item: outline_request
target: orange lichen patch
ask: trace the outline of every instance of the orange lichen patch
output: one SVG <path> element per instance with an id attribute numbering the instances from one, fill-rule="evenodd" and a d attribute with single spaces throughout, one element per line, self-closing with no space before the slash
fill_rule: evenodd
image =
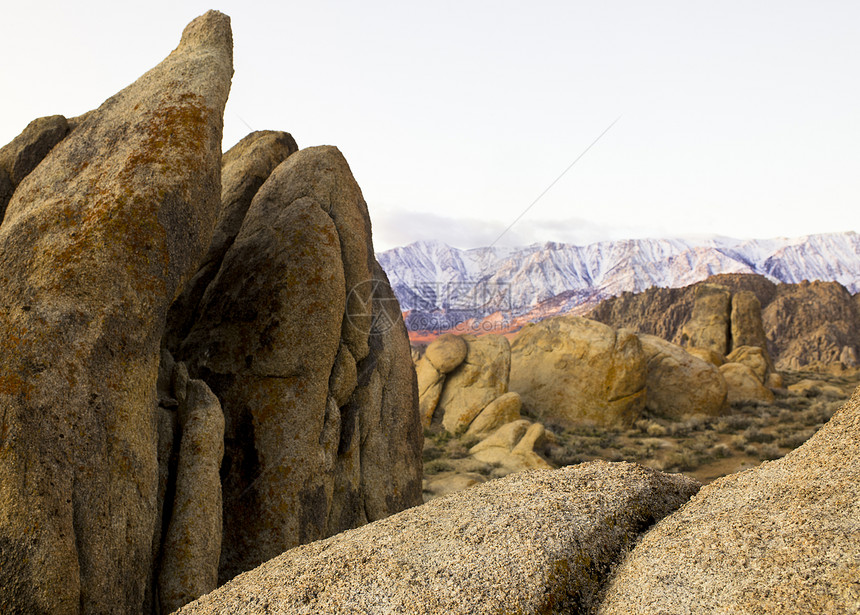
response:
<path id="1" fill-rule="evenodd" d="M 132 144 L 133 152 L 116 165 L 81 164 L 77 170 L 90 185 L 85 194 L 66 198 L 59 208 L 59 215 L 45 222 L 43 232 L 60 232 L 63 236 L 52 254 L 43 255 L 56 266 L 55 284 L 61 288 L 93 282 L 86 274 L 96 275 L 94 271 L 81 271 L 82 265 L 89 260 L 96 269 L 108 267 L 113 275 L 125 276 L 136 292 L 159 296 L 167 293 L 165 285 L 170 259 L 165 230 L 157 217 L 168 195 L 162 178 L 195 176 L 201 173 L 206 162 L 202 149 L 188 145 L 207 142 L 210 113 L 201 97 L 193 94 L 183 94 L 174 104 L 157 109 L 134 127 L 141 145 Z M 181 200 L 195 207 L 193 192 L 195 187 L 188 182 L 174 182 L 173 188 Z"/>

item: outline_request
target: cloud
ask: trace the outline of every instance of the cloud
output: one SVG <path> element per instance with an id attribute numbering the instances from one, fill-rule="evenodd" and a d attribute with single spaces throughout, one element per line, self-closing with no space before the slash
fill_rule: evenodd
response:
<path id="1" fill-rule="evenodd" d="M 552 241 L 580 245 L 585 245 L 601 241 L 651 237 L 670 237 L 665 229 L 657 225 L 647 227 L 618 225 L 608 226 L 579 218 L 571 218 L 556 220 L 523 218 L 512 225 L 499 220 L 468 217 L 456 218 L 429 212 L 374 208 L 371 212 L 375 250 L 380 251 L 422 240 L 438 240 L 459 248 L 470 248 L 494 245 L 505 246 L 521 246 Z"/>

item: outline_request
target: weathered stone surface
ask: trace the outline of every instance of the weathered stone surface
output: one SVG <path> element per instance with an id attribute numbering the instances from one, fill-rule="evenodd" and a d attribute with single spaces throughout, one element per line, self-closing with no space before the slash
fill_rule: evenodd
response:
<path id="1" fill-rule="evenodd" d="M 534 449 L 543 442 L 546 433 L 543 425 L 525 420 L 518 420 L 502 426 L 492 434 L 471 448 L 469 454 L 477 461 L 494 466 L 504 474 L 533 469 L 548 469 L 553 467 L 537 453 Z"/>
<path id="2" fill-rule="evenodd" d="M 27 126 L 24 131 L 8 144 L 0 149 L 0 222 L 2 222 L 5 210 L 15 188 L 47 155 L 53 147 L 63 139 L 69 132 L 69 128 L 66 118 L 60 115 L 56 115 L 35 119 Z"/>
<path id="3" fill-rule="evenodd" d="M 726 363 L 718 369 L 726 381 L 728 389 L 727 398 L 728 403 L 742 403 L 771 402 L 775 399 L 773 393 L 763 385 L 751 368 L 741 363 Z"/>
<path id="4" fill-rule="evenodd" d="M 331 538 L 291 550 L 178 611 L 183 615 L 225 613 L 379 613 L 441 614 L 552 613 L 586 612 L 592 607 L 601 581 L 612 563 L 645 527 L 677 508 L 697 490 L 698 483 L 680 475 L 668 475 L 627 463 L 594 462 L 553 471 L 547 470 L 518 474 L 480 485 Z"/>
<path id="5" fill-rule="evenodd" d="M 168 530 L 163 544 L 159 585 L 161 612 L 168 613 L 217 588 L 222 526 L 222 496 L 219 472 L 224 448 L 224 418 L 219 401 L 205 383 L 199 380 L 190 380 L 187 384 L 186 393 L 177 411 L 182 434 L 176 474 L 175 493 Z"/>
<path id="6" fill-rule="evenodd" d="M 235 240 L 253 198 L 259 189 L 275 168 L 288 156 L 298 150 L 297 145 L 289 133 L 275 131 L 257 131 L 246 136 L 223 155 L 222 164 L 221 206 L 212 240 L 198 270 L 171 307 L 168 317 L 167 346 L 174 351 L 188 333 L 196 317 L 203 294 L 217 273 L 225 254 Z"/>
<path id="7" fill-rule="evenodd" d="M 422 420 L 422 424 L 425 428 L 431 425 L 437 405 L 443 389 L 445 377 L 425 356 L 420 358 L 415 365 L 419 398 L 419 412 Z"/>
<path id="8" fill-rule="evenodd" d="M 731 302 L 731 335 L 732 349 L 747 346 L 759 347 L 767 351 L 767 339 L 763 327 L 761 303 L 753 291 L 743 290 L 733 294 Z"/>
<path id="9" fill-rule="evenodd" d="M 428 346 L 424 355 L 434 366 L 441 373 L 446 374 L 461 364 L 466 357 L 467 353 L 467 343 L 457 335 L 447 333 L 440 336 L 430 344 Z"/>
<path id="10" fill-rule="evenodd" d="M 741 363 L 749 367 L 760 381 L 765 384 L 768 374 L 773 370 L 766 349 L 755 346 L 737 346 L 726 358 L 726 362 L 732 363 Z"/>
<path id="11" fill-rule="evenodd" d="M 772 353 L 776 360 L 776 369 L 799 369 L 812 364 L 838 363 L 845 347 L 860 350 L 860 315 L 857 311 L 851 296 L 845 288 L 834 282 L 804 282 L 796 285 L 779 285 L 777 297 L 763 310 L 763 322 L 768 339 L 772 341 Z"/>
<path id="12" fill-rule="evenodd" d="M 710 349 L 697 348 L 693 347 L 687 347 L 685 350 L 691 355 L 712 364 L 717 367 L 721 366 L 725 361 L 725 357 Z"/>
<path id="13" fill-rule="evenodd" d="M 726 408 L 727 385 L 717 367 L 688 353 L 681 347 L 654 336 L 642 334 L 639 337 L 647 365 L 646 394 L 646 408 L 658 415 L 670 418 L 681 418 L 697 414 L 715 416 L 723 413 Z"/>
<path id="14" fill-rule="evenodd" d="M 408 340 L 397 302 L 373 257 L 366 205 L 345 160 L 335 147 L 317 147 L 292 154 L 274 170 L 253 199 L 240 230 L 203 297 L 199 316 L 179 350 L 193 374 L 207 381 L 222 401 L 226 422 L 224 474 L 224 532 L 220 576 L 222 582 L 292 547 L 391 513 L 421 501 L 421 431 L 417 408 L 417 388 Z M 351 312 L 349 294 L 361 295 L 364 313 Z M 350 375 L 346 352 L 355 364 L 355 382 Z M 363 257 L 360 267 L 348 261 Z M 368 274 L 360 285 L 354 276 Z"/>
<path id="15" fill-rule="evenodd" d="M 486 335 L 478 337 L 465 334 L 459 338 L 467 344 L 467 354 L 462 363 L 446 376 L 445 384 L 436 409 L 441 417 L 441 423 L 449 432 L 457 434 L 466 430 L 474 418 L 492 401 L 507 391 L 511 360 L 510 346 L 506 338 L 500 335 Z"/>
<path id="16" fill-rule="evenodd" d="M 428 477 L 424 481 L 423 492 L 425 501 L 460 491 L 481 483 L 486 482 L 486 478 L 480 474 L 472 472 L 445 472 Z"/>
<path id="17" fill-rule="evenodd" d="M 341 407 L 345 405 L 354 391 L 358 383 L 358 379 L 357 366 L 354 358 L 345 344 L 341 343 L 334 364 L 329 381 L 329 391 L 337 406 Z"/>
<path id="18" fill-rule="evenodd" d="M 537 324 L 524 326 L 512 343 L 510 390 L 520 393 L 524 405 L 541 417 L 549 418 L 571 426 L 581 420 L 589 420 L 604 425 L 629 425 L 639 417 L 645 401 L 646 363 L 639 340 L 631 331 L 623 329 L 617 332 L 606 325 L 585 318 L 563 316 L 546 319 Z"/>
<path id="19" fill-rule="evenodd" d="M 637 613 L 826 613 L 834 615 L 856 613 L 860 602 L 857 565 L 860 560 L 860 421 L 860 390 L 811 440 L 778 461 L 767 462 L 754 469 L 718 479 L 701 490 L 685 507 L 656 525 L 620 565 L 600 611 L 605 615 Z"/>
<path id="20" fill-rule="evenodd" d="M 466 435 L 484 438 L 503 425 L 520 419 L 520 411 L 522 404 L 519 394 L 515 392 L 507 392 L 489 403 L 472 422 L 467 430 Z"/>
<path id="21" fill-rule="evenodd" d="M 4 613 L 138 612 L 143 604 L 155 529 L 158 481 L 156 384 L 161 340 L 167 308 L 209 244 L 218 208 L 223 110 L 232 76 L 232 42 L 228 17 L 212 11 L 187 26 L 179 45 L 164 62 L 103 104 L 57 146 L 16 188 L 0 231 L 0 334 L 5 343 L 0 361 L 0 609 Z"/>
<path id="22" fill-rule="evenodd" d="M 681 345 L 709 349 L 725 356 L 729 350 L 730 321 L 731 309 L 731 293 L 725 286 L 711 284 L 702 284 L 697 287 L 695 300 L 690 320 L 682 327 Z"/>

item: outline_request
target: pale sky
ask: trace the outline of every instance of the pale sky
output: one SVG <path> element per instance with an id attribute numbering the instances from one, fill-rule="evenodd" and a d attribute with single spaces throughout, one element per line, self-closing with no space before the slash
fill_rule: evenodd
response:
<path id="1" fill-rule="evenodd" d="M 139 2 L 7 2 L 0 23 L 1 145 L 9 141 L 35 117 L 58 113 L 71 117 L 95 107 L 156 64 L 176 46 L 185 23 L 212 7 L 232 16 L 236 71 L 225 118 L 225 150 L 252 129 L 289 130 L 301 146 L 337 144 L 348 160 L 369 204 L 377 250 L 432 237 L 462 248 L 491 244 L 617 117 L 622 119 L 498 242 L 504 246 L 546 241 L 585 243 L 605 239 L 719 234 L 742 238 L 788 236 L 860 229 L 860 3 L 852 1 L 577 1 L 307 2 L 211 2 L 154 0 Z"/>

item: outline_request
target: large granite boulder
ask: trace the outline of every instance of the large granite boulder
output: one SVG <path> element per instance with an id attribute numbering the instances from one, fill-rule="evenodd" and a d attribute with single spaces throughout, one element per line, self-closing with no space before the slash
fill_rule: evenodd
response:
<path id="1" fill-rule="evenodd" d="M 187 336 L 197 314 L 203 294 L 217 273 L 225 254 L 238 234 L 252 200 L 264 182 L 284 159 L 298 149 L 290 133 L 275 131 L 256 131 L 246 136 L 223 155 L 221 175 L 221 206 L 212 240 L 199 268 L 172 306 L 168 315 L 168 325 L 165 342 L 169 349 L 175 352 L 179 343 Z"/>
<path id="2" fill-rule="evenodd" d="M 773 370 L 770 358 L 765 348 L 754 346 L 737 346 L 726 358 L 726 363 L 740 363 L 745 365 L 753 371 L 760 382 L 764 384 L 768 381 L 768 376 Z"/>
<path id="3" fill-rule="evenodd" d="M 397 303 L 385 276 L 374 259 L 366 204 L 345 160 L 335 147 L 316 147 L 294 153 L 276 167 L 257 192 L 202 299 L 188 336 L 179 344 L 178 357 L 188 363 L 191 374 L 208 382 L 222 403 L 226 421 L 224 463 L 222 469 L 224 496 L 224 531 L 219 575 L 222 582 L 291 548 L 382 517 L 421 502 L 421 431 L 417 408 L 417 390 L 409 343 Z"/>
<path id="4" fill-rule="evenodd" d="M 725 286 L 714 284 L 702 284 L 697 287 L 695 300 L 690 319 L 682 328 L 681 339 L 681 345 L 709 349 L 725 356 L 729 351 L 730 320 L 731 314 L 731 293 Z"/>
<path id="5" fill-rule="evenodd" d="M 645 406 L 652 412 L 663 417 L 679 419 L 697 414 L 713 416 L 722 414 L 726 408 L 727 386 L 725 380 L 716 366 L 690 354 L 681 347 L 654 336 L 642 334 L 639 337 L 647 363 L 646 396 Z"/>
<path id="6" fill-rule="evenodd" d="M 732 294 L 731 305 L 731 345 L 733 350 L 742 346 L 759 347 L 766 352 L 768 346 L 763 324 L 761 303 L 754 292 L 747 290 L 742 290 Z"/>
<path id="7" fill-rule="evenodd" d="M 459 365 L 446 375 L 444 384 L 435 412 L 440 418 L 441 423 L 447 431 L 457 434 L 464 432 L 479 413 L 491 402 L 508 391 L 511 357 L 510 344 L 504 336 L 491 334 L 477 337 L 470 335 L 461 336 L 467 347 L 466 356 Z"/>
<path id="8" fill-rule="evenodd" d="M 457 367 L 466 359 L 468 351 L 466 340 L 459 336 L 449 333 L 445 333 L 437 338 L 427 346 L 424 357 L 429 360 L 438 371 L 443 374 L 447 374 Z"/>
<path id="9" fill-rule="evenodd" d="M 153 542 L 156 538 L 159 477 L 156 385 L 162 335 L 168 307 L 208 247 L 218 212 L 223 111 L 232 77 L 232 44 L 229 17 L 211 11 L 188 25 L 177 48 L 160 64 L 91 113 L 19 183 L 9 203 L 0 232 L 0 336 L 4 340 L 0 366 L 0 610 L 5 613 L 135 613 L 141 610 L 151 572 Z"/>
<path id="10" fill-rule="evenodd" d="M 598 322 L 578 317 L 560 316 L 523 327 L 512 343 L 510 389 L 520 394 L 524 405 L 543 419 L 549 419 L 565 425 L 572 425 L 584 419 L 603 425 L 630 425 L 639 417 L 645 403 L 646 361 L 639 339 L 629 330 L 615 330 Z"/>
<path id="11" fill-rule="evenodd" d="M 799 448 L 779 460 L 717 480 L 703 488 L 687 505 L 655 526 L 619 566 L 600 611 L 603 615 L 638 613 L 827 613 L 831 615 L 857 613 L 860 600 L 858 569 L 860 551 L 860 390 L 822 429 Z"/>
<path id="12" fill-rule="evenodd" d="M 762 382 L 753 370 L 748 365 L 741 363 L 729 362 L 722 365 L 719 370 L 726 382 L 727 388 L 727 400 L 728 404 L 741 403 L 771 403 L 774 399 L 774 394 Z"/>
<path id="13" fill-rule="evenodd" d="M 699 488 L 695 481 L 680 475 L 668 475 L 627 463 L 595 462 L 561 469 L 528 472 L 485 483 L 339 535 L 286 552 L 178 611 L 181 615 L 282 613 L 447 614 L 548 613 L 588 612 L 613 561 L 636 541 L 638 534 L 656 520 L 675 510 Z"/>

